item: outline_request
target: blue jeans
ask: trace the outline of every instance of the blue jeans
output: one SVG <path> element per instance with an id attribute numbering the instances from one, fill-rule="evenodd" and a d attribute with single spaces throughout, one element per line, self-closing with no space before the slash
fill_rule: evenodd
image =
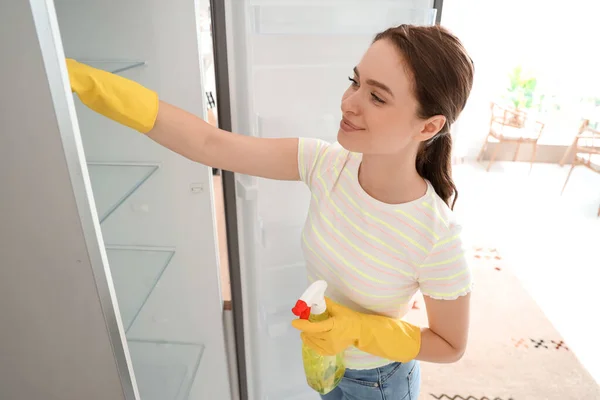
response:
<path id="1" fill-rule="evenodd" d="M 417 400 L 419 395 L 420 387 L 420 363 L 414 360 L 407 363 L 393 363 L 379 368 L 367 370 L 353 370 L 347 369 L 345 374 L 339 385 L 332 391 L 325 395 L 321 396 L 323 400 Z"/>

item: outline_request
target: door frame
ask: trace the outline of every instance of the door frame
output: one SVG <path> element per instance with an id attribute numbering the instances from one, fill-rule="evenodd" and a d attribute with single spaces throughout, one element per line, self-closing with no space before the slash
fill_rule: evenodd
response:
<path id="1" fill-rule="evenodd" d="M 224 206 L 227 247 L 229 273 L 231 289 L 231 300 L 232 306 L 235 347 L 235 356 L 239 390 L 240 400 L 248 400 L 247 369 L 245 353 L 246 349 L 244 335 L 244 329 L 242 291 L 242 282 L 240 262 L 235 176 L 233 172 L 221 170 Z M 228 131 L 232 131 L 231 101 L 229 84 L 227 34 L 225 0 L 210 0 L 211 22 L 215 71 L 217 102 L 217 119 L 219 128 Z"/>

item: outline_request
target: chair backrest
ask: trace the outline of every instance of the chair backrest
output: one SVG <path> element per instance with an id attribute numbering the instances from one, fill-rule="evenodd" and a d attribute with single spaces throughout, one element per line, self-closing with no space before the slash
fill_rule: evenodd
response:
<path id="1" fill-rule="evenodd" d="M 527 114 L 521 110 L 511 109 L 507 108 L 496 103 L 492 102 L 491 105 L 491 109 L 492 113 L 491 118 L 491 122 L 494 122 L 504 126 L 509 126 L 517 128 L 524 128 L 527 117 Z"/>
<path id="2" fill-rule="evenodd" d="M 577 142 L 576 146 L 578 152 L 581 152 L 595 154 L 600 154 L 600 131 L 590 127 L 590 121 L 586 118 L 582 123 L 579 130 L 577 138 Z"/>
<path id="3" fill-rule="evenodd" d="M 494 130 L 497 132 L 502 132 L 503 127 L 508 127 L 520 129 L 526 129 L 536 133 L 537 137 L 541 135 L 544 125 L 542 122 L 536 120 L 526 111 L 506 107 L 494 102 L 490 102 L 491 110 L 490 130 Z"/>

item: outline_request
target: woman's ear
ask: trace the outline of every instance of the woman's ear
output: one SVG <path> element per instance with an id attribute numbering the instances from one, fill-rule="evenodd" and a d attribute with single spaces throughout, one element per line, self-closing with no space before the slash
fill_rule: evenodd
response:
<path id="1" fill-rule="evenodd" d="M 424 121 L 421 130 L 418 135 L 418 141 L 426 141 L 430 139 L 440 132 L 444 126 L 446 122 L 446 117 L 442 115 L 436 115 Z"/>

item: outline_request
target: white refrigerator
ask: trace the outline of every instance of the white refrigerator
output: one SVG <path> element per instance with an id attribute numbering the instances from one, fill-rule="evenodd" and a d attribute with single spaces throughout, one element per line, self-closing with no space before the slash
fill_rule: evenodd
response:
<path id="1" fill-rule="evenodd" d="M 218 106 L 220 123 L 223 128 L 258 137 L 290 137 L 305 136 L 335 141 L 341 116 L 340 106 L 342 94 L 348 86 L 348 77 L 375 35 L 388 27 L 405 23 L 430 25 L 440 22 L 442 1 L 425 0 L 216 0 L 212 2 Z M 301 399 L 311 400 L 319 398 L 306 384 L 302 365 L 299 334 L 291 326 L 291 309 L 307 285 L 300 243 L 300 233 L 306 217 L 310 196 L 306 187 L 300 182 L 281 182 L 224 172 L 225 205 L 228 222 L 234 311 L 242 395 L 258 400 Z"/>
<path id="2" fill-rule="evenodd" d="M 274 182 L 224 171 L 224 189 L 234 328 L 228 332 L 220 278 L 211 168 L 185 159 L 143 136 L 87 109 L 70 93 L 65 56 L 123 75 L 159 92 L 161 98 L 201 117 L 206 117 L 200 14 L 210 6 L 216 78 L 216 97 L 220 128 L 261 137 L 307 136 L 335 141 L 340 117 L 340 99 L 353 69 L 377 32 L 402 23 L 430 25 L 440 21 L 442 0 L 211 0 L 67 0 L 1 1 L 0 5 L 0 53 L 8 56 L 2 61 L 0 123 L 2 185 L 11 194 L 0 207 L 2 248 L 0 276 L 2 321 L 0 353 L 11 355 L 11 368 L 0 374 L 0 399 L 27 400 L 32 398 L 138 400 L 237 400 L 314 400 L 319 398 L 305 383 L 298 332 L 291 327 L 292 307 L 307 285 L 299 238 L 308 207 L 309 191 L 299 182 Z M 34 228 L 46 222 L 53 227 L 23 240 L 5 227 Z M 37 186 L 53 192 L 61 201 L 53 203 L 36 193 Z M 76 221 L 54 221 L 55 205 Z M 226 344 L 231 333 L 235 346 L 233 359 Z M 59 248 L 77 250 L 77 258 Z"/>

